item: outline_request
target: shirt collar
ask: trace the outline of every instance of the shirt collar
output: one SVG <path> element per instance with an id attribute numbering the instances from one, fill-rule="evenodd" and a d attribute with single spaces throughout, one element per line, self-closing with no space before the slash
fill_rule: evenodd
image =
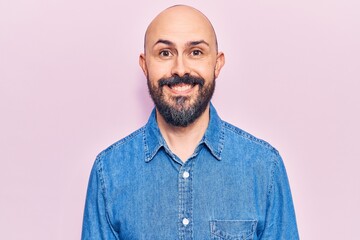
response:
<path id="1" fill-rule="evenodd" d="M 213 156 L 218 160 L 221 160 L 221 153 L 223 149 L 224 141 L 224 132 L 223 123 L 216 111 L 213 105 L 210 102 L 210 119 L 208 127 L 205 133 L 203 138 L 199 144 L 204 143 L 210 151 Z M 144 139 L 145 155 L 145 162 L 148 162 L 152 160 L 161 147 L 167 147 L 165 141 L 160 132 L 156 119 L 156 112 L 155 107 L 150 115 L 149 119 L 145 127 L 143 138 Z"/>
<path id="2" fill-rule="evenodd" d="M 214 107 L 210 102 L 210 119 L 209 124 L 204 136 L 203 140 L 205 144 L 209 149 L 212 154 L 217 160 L 221 160 L 221 155 L 224 145 L 224 129 L 223 122 L 218 115 Z"/>

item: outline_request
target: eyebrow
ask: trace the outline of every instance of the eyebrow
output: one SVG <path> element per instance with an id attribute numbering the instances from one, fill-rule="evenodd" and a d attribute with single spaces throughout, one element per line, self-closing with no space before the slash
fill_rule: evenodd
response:
<path id="1" fill-rule="evenodd" d="M 171 46 L 172 46 L 176 45 L 172 42 L 168 40 L 160 39 L 152 46 L 154 46 L 160 43 Z"/>
<path id="2" fill-rule="evenodd" d="M 207 42 L 203 40 L 198 40 L 200 41 L 192 41 L 187 43 L 186 45 L 191 46 L 195 46 L 200 44 L 204 44 L 208 46 L 209 46 L 209 42 L 208 44 Z"/>
<path id="3" fill-rule="evenodd" d="M 188 46 L 195 46 L 200 44 L 204 44 L 208 46 L 209 46 L 209 42 L 208 44 L 207 42 L 203 40 L 199 40 L 197 41 L 190 41 L 185 44 Z M 176 45 L 172 42 L 168 40 L 160 39 L 152 46 L 154 46 L 161 43 L 169 46 L 173 46 Z"/>

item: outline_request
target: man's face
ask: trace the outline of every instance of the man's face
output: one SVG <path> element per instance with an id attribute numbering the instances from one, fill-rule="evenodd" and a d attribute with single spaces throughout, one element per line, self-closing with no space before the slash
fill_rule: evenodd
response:
<path id="1" fill-rule="evenodd" d="M 146 35 L 145 50 L 145 54 L 140 55 L 140 64 L 147 78 L 148 82 L 149 91 L 158 111 L 169 125 L 185 127 L 192 123 L 204 112 L 208 105 L 215 88 L 215 80 L 219 73 L 224 61 L 224 57 L 222 53 L 217 53 L 216 38 L 211 25 L 203 15 L 195 10 L 188 7 L 175 7 L 166 10 L 159 15 L 154 20 L 149 27 Z"/>

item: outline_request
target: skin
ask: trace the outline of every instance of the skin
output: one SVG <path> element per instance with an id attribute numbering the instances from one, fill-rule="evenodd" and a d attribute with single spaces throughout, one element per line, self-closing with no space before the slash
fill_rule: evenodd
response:
<path id="1" fill-rule="evenodd" d="M 156 87 L 160 78 L 168 78 L 175 75 L 183 76 L 187 74 L 198 77 L 203 77 L 206 86 L 217 78 L 225 61 L 224 54 L 217 51 L 217 44 L 216 35 L 210 21 L 199 11 L 191 7 L 182 5 L 178 5 L 167 9 L 160 13 L 150 24 L 145 35 L 144 51 L 139 58 L 139 63 L 145 75 Z M 170 149 L 184 162 L 192 155 L 198 143 L 204 135 L 209 122 L 209 104 L 204 113 L 193 123 L 186 127 L 177 127 L 167 124 L 161 115 L 157 112 L 157 121 L 161 132 Z M 165 85 L 163 89 L 166 101 L 171 104 L 176 105 L 172 101 L 171 96 L 190 96 L 190 100 L 188 104 L 192 104 L 198 93 L 199 85 L 192 86 L 180 85 L 172 88 Z"/>

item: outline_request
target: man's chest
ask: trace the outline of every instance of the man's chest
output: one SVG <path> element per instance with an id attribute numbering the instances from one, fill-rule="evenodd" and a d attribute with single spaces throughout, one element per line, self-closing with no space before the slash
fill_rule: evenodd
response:
<path id="1" fill-rule="evenodd" d="M 261 202 L 259 188 L 253 178 L 249 176 L 251 169 L 243 169 L 243 166 L 227 166 L 216 161 L 211 164 L 206 164 L 200 159 L 207 158 L 206 154 L 180 166 L 172 165 L 154 166 L 148 165 L 129 174 L 113 189 L 109 203 L 112 221 L 123 239 L 255 239 L 256 225 L 262 224 L 265 212 Z"/>

